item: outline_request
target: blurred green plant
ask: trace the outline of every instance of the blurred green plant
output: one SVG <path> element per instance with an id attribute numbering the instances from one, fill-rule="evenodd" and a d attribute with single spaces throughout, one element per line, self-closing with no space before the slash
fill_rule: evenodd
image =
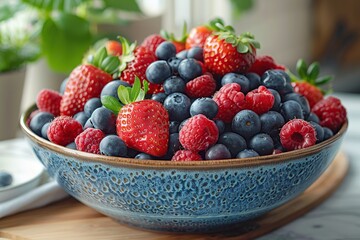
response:
<path id="1" fill-rule="evenodd" d="M 254 5 L 254 0 L 230 0 L 235 17 L 240 17 L 243 13 L 248 11 L 252 9 Z"/>

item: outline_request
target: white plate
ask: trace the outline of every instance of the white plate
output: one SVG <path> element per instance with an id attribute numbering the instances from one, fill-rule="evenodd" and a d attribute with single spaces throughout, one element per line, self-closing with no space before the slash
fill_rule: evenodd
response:
<path id="1" fill-rule="evenodd" d="M 22 194 L 31 190 L 39 185 L 44 168 L 39 161 L 35 161 L 32 157 L 28 158 L 22 156 L 18 156 L 1 152 L 0 153 L 0 170 L 3 170 L 11 174 L 13 178 L 13 181 L 11 185 L 4 187 L 0 187 L 0 203 L 16 197 Z"/>

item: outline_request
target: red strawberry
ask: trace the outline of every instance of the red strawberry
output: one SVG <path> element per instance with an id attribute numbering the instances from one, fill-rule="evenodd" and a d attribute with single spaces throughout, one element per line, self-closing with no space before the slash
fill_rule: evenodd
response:
<path id="1" fill-rule="evenodd" d="M 321 90 L 317 87 L 305 81 L 301 82 L 292 82 L 292 85 L 294 89 L 294 91 L 302 95 L 308 100 L 311 109 L 317 102 L 318 102 L 322 100 L 324 97 L 324 96 Z"/>
<path id="2" fill-rule="evenodd" d="M 197 161 L 202 160 L 202 158 L 198 153 L 188 150 L 178 150 L 174 155 L 171 160 L 172 161 Z"/>
<path id="3" fill-rule="evenodd" d="M 213 95 L 216 89 L 216 82 L 210 73 L 205 75 L 202 75 L 186 83 L 185 91 L 188 96 L 192 98 L 209 97 Z"/>
<path id="4" fill-rule="evenodd" d="M 47 133 L 49 140 L 54 143 L 60 145 L 65 146 L 74 141 L 77 136 L 83 131 L 82 125 L 77 121 L 73 118 L 69 116 L 59 116 L 54 119 L 50 124 Z"/>
<path id="5" fill-rule="evenodd" d="M 285 124 L 281 129 L 280 134 L 280 140 L 282 145 L 285 149 L 289 151 L 309 147 L 315 145 L 316 141 L 316 132 L 313 126 L 308 122 L 304 120 L 300 119 L 292 119 Z"/>
<path id="6" fill-rule="evenodd" d="M 312 111 L 319 117 L 321 126 L 329 128 L 335 133 L 338 131 L 346 120 L 347 116 L 347 113 L 345 108 L 341 103 L 341 102 L 338 98 L 331 96 L 328 97 L 320 101 L 314 105 Z"/>
<path id="7" fill-rule="evenodd" d="M 236 83 L 231 83 L 223 86 L 219 91 L 215 93 L 213 99 L 217 104 L 219 108 L 218 113 L 215 118 L 223 121 L 226 123 L 230 123 L 235 115 L 239 112 L 239 111 L 244 109 L 246 105 L 245 102 L 245 98 L 244 94 L 240 91 L 241 89 L 240 85 Z"/>
<path id="8" fill-rule="evenodd" d="M 153 62 L 157 60 L 155 54 L 147 48 L 143 46 L 139 46 L 136 49 L 134 43 L 130 46 L 126 39 L 120 37 L 120 41 L 121 41 L 125 50 L 121 59 L 122 64 L 120 68 L 121 70 L 121 74 L 120 78 L 124 81 L 132 85 L 136 76 L 143 82 L 145 79 L 147 82 L 146 75 L 146 70 L 149 65 Z M 155 84 L 148 82 L 149 86 L 149 93 L 151 94 L 160 92 L 164 92 L 161 84 Z"/>
<path id="9" fill-rule="evenodd" d="M 121 56 L 122 54 L 122 47 L 120 42 L 112 40 L 109 40 L 106 44 L 106 48 L 109 54 L 115 56 Z"/>
<path id="10" fill-rule="evenodd" d="M 260 76 L 262 76 L 264 72 L 268 70 L 275 69 L 285 70 L 285 68 L 283 66 L 276 64 L 274 60 L 271 56 L 265 55 L 263 56 L 256 56 L 255 62 L 253 64 L 248 71 L 249 72 L 253 72 L 259 75 Z"/>
<path id="11" fill-rule="evenodd" d="M 153 34 L 151 35 L 150 35 L 144 39 L 140 46 L 142 46 L 149 50 L 151 53 L 155 54 L 156 49 L 158 45 L 166 40 L 165 38 L 158 34 Z"/>
<path id="12" fill-rule="evenodd" d="M 60 114 L 60 104 L 62 97 L 59 93 L 53 90 L 47 89 L 43 89 L 38 93 L 36 103 L 39 110 L 49 112 L 55 116 L 59 116 Z"/>
<path id="13" fill-rule="evenodd" d="M 247 93 L 245 99 L 247 108 L 255 112 L 259 115 L 260 115 L 269 111 L 272 107 L 274 103 L 275 99 L 273 94 L 264 86 L 261 86 L 257 89 L 255 89 Z"/>
<path id="14" fill-rule="evenodd" d="M 213 30 L 206 26 L 200 26 L 193 28 L 190 32 L 185 43 L 185 48 L 188 49 L 189 49 L 196 46 L 203 47 L 205 43 L 206 38 L 212 34 L 213 32 Z"/>

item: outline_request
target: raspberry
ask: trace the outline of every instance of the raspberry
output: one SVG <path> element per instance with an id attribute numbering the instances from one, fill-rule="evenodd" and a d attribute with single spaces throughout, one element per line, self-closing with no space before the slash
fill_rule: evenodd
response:
<path id="1" fill-rule="evenodd" d="M 55 116 L 59 116 L 60 114 L 60 104 L 62 97 L 59 93 L 53 90 L 47 89 L 43 89 L 38 93 L 36 103 L 39 110 L 42 111 L 49 112 Z"/>
<path id="2" fill-rule="evenodd" d="M 340 129 L 342 125 L 346 120 L 347 114 L 346 110 L 339 99 L 335 97 L 331 96 L 330 96 L 325 99 L 322 100 L 313 106 L 312 111 L 319 117 L 321 126 L 326 127 L 330 129 L 335 133 Z"/>
<path id="3" fill-rule="evenodd" d="M 248 71 L 248 72 L 252 72 L 256 73 L 260 76 L 262 76 L 263 75 L 265 71 L 273 69 L 279 69 L 283 70 L 284 68 L 283 66 L 279 65 L 276 64 L 274 60 L 271 56 L 263 55 L 265 56 L 257 56 L 255 61 Z"/>
<path id="4" fill-rule="evenodd" d="M 205 150 L 210 146 L 216 143 L 218 139 L 218 129 L 215 123 L 207 118 L 203 114 L 198 114 L 193 117 L 189 118 L 182 128 L 179 133 L 179 138 L 180 142 L 184 148 L 189 150 L 198 152 L 199 151 Z"/>
<path id="5" fill-rule="evenodd" d="M 315 145 L 317 139 L 316 136 L 316 132 L 313 126 L 308 122 L 304 120 L 300 119 L 294 119 L 289 121 L 281 128 L 280 135 L 280 140 L 283 147 L 288 151 L 309 147 Z"/>
<path id="6" fill-rule="evenodd" d="M 211 74 L 205 74 L 207 75 L 202 75 L 190 81 L 186 84 L 185 91 L 188 96 L 192 98 L 208 97 L 212 96 L 216 89 L 216 83 L 214 79 Z"/>
<path id="7" fill-rule="evenodd" d="M 240 85 L 236 83 L 231 83 L 223 86 L 219 91 L 215 93 L 213 99 L 217 104 L 219 108 L 218 114 L 215 118 L 215 119 L 219 119 L 225 122 L 226 123 L 230 123 L 235 115 L 237 113 L 245 108 L 245 98 L 244 94 L 240 91 L 241 89 Z"/>
<path id="8" fill-rule="evenodd" d="M 271 109 L 273 105 L 275 100 L 273 95 L 266 87 L 262 86 L 261 86 L 257 89 L 255 89 L 246 94 L 246 99 L 245 97 L 247 108 L 254 111 L 255 112 L 260 115 L 267 112 Z"/>
<path id="9" fill-rule="evenodd" d="M 88 128 L 77 136 L 75 139 L 75 143 L 78 150 L 90 153 L 99 154 L 100 154 L 100 144 L 101 140 L 105 137 L 105 135 L 101 130 L 92 128 Z"/>
<path id="10" fill-rule="evenodd" d="M 171 160 L 172 161 L 197 161 L 202 160 L 201 156 L 197 153 L 189 150 L 178 150 L 174 155 Z"/>
<path id="11" fill-rule="evenodd" d="M 71 117 L 67 116 L 60 116 L 58 117 L 57 117 L 51 122 L 47 132 L 48 137 L 51 142 L 64 146 L 68 145 L 69 143 L 73 142 L 77 135 L 79 135 L 82 131 L 82 125 L 77 121 Z"/>

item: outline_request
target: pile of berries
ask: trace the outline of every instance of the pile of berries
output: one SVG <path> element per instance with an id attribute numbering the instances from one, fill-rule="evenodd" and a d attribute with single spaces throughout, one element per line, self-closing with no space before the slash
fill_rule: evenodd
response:
<path id="1" fill-rule="evenodd" d="M 249 32 L 237 36 L 231 26 L 225 26 L 218 18 L 207 25 L 194 28 L 180 40 L 175 40 L 172 34 L 164 36 L 157 34 L 149 36 L 138 46 L 129 43 L 126 39 L 119 37 L 119 41 L 108 41 L 105 47 L 97 49 L 95 54 L 88 56 L 88 63 L 78 66 L 63 83 L 59 92 L 47 89 L 43 90 L 39 93 L 36 101 L 38 109 L 31 114 L 27 123 L 34 133 L 56 144 L 91 153 L 141 159 L 154 159 L 178 161 L 191 161 L 255 157 L 310 147 L 331 137 L 339 130 L 346 120 L 346 111 L 339 99 L 332 96 L 325 97 L 318 85 L 328 83 L 329 77 L 318 78 L 320 68 L 316 62 L 308 66 L 303 60 L 299 61 L 297 67 L 299 78 L 292 74 L 283 66 L 276 64 L 271 56 L 256 56 L 256 50 L 261 46 Z"/>

